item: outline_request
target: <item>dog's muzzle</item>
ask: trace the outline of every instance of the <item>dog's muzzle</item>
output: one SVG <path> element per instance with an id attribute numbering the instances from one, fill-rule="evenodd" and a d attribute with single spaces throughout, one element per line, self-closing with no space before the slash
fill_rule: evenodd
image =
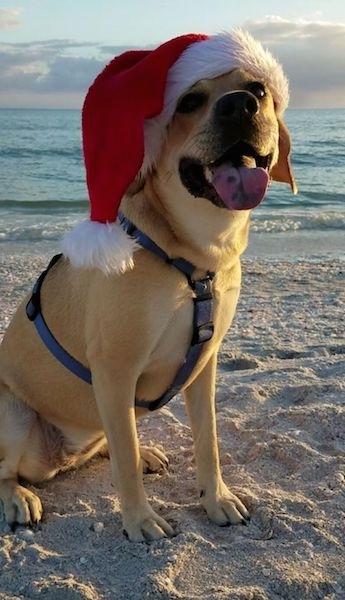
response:
<path id="1" fill-rule="evenodd" d="M 220 207 L 235 210 L 248 210 L 257 206 L 265 196 L 269 182 L 269 169 L 273 154 L 261 155 L 249 142 L 241 140 L 239 131 L 248 131 L 254 118 L 260 110 L 260 104 L 252 92 L 242 91 L 226 93 L 218 101 L 215 106 L 214 117 L 218 129 L 225 132 L 230 131 L 237 138 L 234 144 L 227 147 L 226 151 L 206 165 L 194 159 L 187 157 L 181 159 L 179 167 L 180 178 L 183 184 L 193 196 L 205 198 Z"/>

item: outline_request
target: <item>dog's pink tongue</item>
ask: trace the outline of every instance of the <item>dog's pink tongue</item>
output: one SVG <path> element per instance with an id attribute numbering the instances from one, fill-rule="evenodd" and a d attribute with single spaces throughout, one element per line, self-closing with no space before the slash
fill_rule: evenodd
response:
<path id="1" fill-rule="evenodd" d="M 227 164 L 223 164 L 215 170 L 213 177 L 212 184 L 226 207 L 237 210 L 248 210 L 257 206 L 264 198 L 269 182 L 269 175 L 262 167 L 249 168 L 243 166 L 236 168 Z"/>

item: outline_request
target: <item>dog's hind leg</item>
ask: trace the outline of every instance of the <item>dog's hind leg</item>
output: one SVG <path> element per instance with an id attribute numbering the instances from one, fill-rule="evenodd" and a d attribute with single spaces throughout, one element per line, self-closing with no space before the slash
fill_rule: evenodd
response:
<path id="1" fill-rule="evenodd" d="M 157 448 L 152 446 L 140 446 L 140 455 L 144 474 L 153 473 L 161 473 L 167 470 L 169 465 L 169 461 L 163 452 Z"/>
<path id="2" fill-rule="evenodd" d="M 5 519 L 9 524 L 37 524 L 41 520 L 42 510 L 41 502 L 38 496 L 18 483 L 18 478 L 21 477 L 32 482 L 42 481 L 55 475 L 57 468 L 50 464 L 46 450 L 46 433 L 37 414 L 14 396 L 9 389 L 0 382 L 0 498 L 2 502 Z"/>
<path id="3" fill-rule="evenodd" d="M 169 463 L 168 459 L 165 455 L 160 449 L 153 446 L 143 446 L 141 445 L 139 449 L 143 472 L 145 474 L 162 473 L 168 469 Z M 97 453 L 101 456 L 106 458 L 110 458 L 109 450 L 106 442 Z"/>

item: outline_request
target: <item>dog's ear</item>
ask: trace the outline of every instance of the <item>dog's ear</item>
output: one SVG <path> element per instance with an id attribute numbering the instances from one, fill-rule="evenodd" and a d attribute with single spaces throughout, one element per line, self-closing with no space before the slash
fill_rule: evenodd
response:
<path id="1" fill-rule="evenodd" d="M 279 156 L 277 162 L 272 169 L 270 175 L 273 180 L 290 184 L 293 194 L 296 194 L 298 190 L 290 162 L 290 158 L 291 144 L 289 131 L 283 121 L 278 118 L 279 132 Z"/>

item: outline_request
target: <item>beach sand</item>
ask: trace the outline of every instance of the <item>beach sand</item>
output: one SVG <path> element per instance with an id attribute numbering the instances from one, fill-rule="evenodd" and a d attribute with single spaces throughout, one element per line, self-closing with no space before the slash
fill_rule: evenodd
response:
<path id="1" fill-rule="evenodd" d="M 38 489 L 45 511 L 42 529 L 34 532 L 19 527 L 13 535 L 4 523 L 0 523 L 0 599 L 91 600 L 163 599 L 298 600 L 345 600 L 345 463 L 344 454 L 345 418 L 344 262 L 338 261 L 279 261 L 247 258 L 243 262 L 243 287 L 237 314 L 220 352 L 217 385 L 217 406 L 220 455 L 225 480 L 251 510 L 252 520 L 248 527 L 219 528 L 210 522 L 198 503 L 191 435 L 185 415 L 182 399 L 178 397 L 167 407 L 139 423 L 140 438 L 164 448 L 170 462 L 169 471 L 162 475 L 145 475 L 145 486 L 153 507 L 173 524 L 177 532 L 176 537 L 148 544 L 131 544 L 123 537 L 117 492 L 110 483 L 109 460 L 95 457 L 87 466 L 31 489 Z M 0 336 L 4 331 L 17 304 L 47 261 L 48 255 L 13 253 L 2 258 L 0 265 Z"/>

